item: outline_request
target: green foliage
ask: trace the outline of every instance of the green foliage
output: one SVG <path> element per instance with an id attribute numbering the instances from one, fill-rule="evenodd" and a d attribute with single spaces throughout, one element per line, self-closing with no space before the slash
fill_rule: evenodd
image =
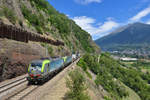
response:
<path id="1" fill-rule="evenodd" d="M 35 5 L 36 5 L 36 6 L 39 10 L 43 10 L 44 11 L 50 15 L 53 14 L 57 14 L 58 12 L 45 0 L 30 0 L 32 6 Z"/>
<path id="2" fill-rule="evenodd" d="M 22 13 L 24 16 L 29 22 L 31 24 L 34 26 L 35 26 L 36 30 L 41 34 L 43 33 L 42 28 L 44 28 L 45 23 L 45 19 L 44 19 L 43 15 L 39 14 L 40 15 L 33 14 L 32 11 L 31 11 L 24 5 L 21 7 Z"/>
<path id="3" fill-rule="evenodd" d="M 88 69 L 88 65 L 87 64 L 84 60 L 84 58 L 80 58 L 79 62 L 76 64 L 84 70 L 82 71 L 86 71 L 85 72 L 90 79 L 92 79 L 92 75 L 89 73 L 87 69 Z"/>
<path id="4" fill-rule="evenodd" d="M 104 95 L 104 100 L 111 100 L 109 97 L 105 96 Z"/>
<path id="5" fill-rule="evenodd" d="M 142 60 L 138 60 L 138 61 L 133 63 L 132 66 L 138 69 L 144 68 L 145 69 L 150 69 L 150 62 L 147 62 Z M 145 80 L 149 85 L 150 83 L 150 73 L 146 72 L 148 73 L 143 73 L 139 71 L 139 73 L 142 79 Z"/>
<path id="6" fill-rule="evenodd" d="M 72 33 L 70 32 L 75 33 L 76 38 L 80 41 L 81 44 L 85 51 L 90 52 L 94 52 L 94 48 L 91 45 L 89 41 L 89 39 L 90 35 L 86 32 L 84 31 L 71 20 L 67 19 L 69 18 L 65 16 L 67 15 L 61 14 L 60 14 L 52 8 L 47 8 L 52 6 L 44 6 L 43 7 L 39 5 L 39 4 L 43 2 L 45 0 L 33 0 L 36 4 L 36 5 L 42 9 L 47 9 L 47 10 L 49 13 L 50 17 L 48 19 L 49 22 L 58 29 L 60 34 L 63 40 L 64 38 L 64 40 Z M 71 45 L 69 41 L 68 43 L 66 40 L 68 47 L 72 47 L 69 45 Z M 44 4 L 46 5 L 46 3 Z"/>
<path id="7" fill-rule="evenodd" d="M 2 12 L 5 17 L 11 22 L 14 24 L 16 23 L 17 17 L 16 18 L 15 14 L 13 10 L 8 8 L 8 7 L 3 6 L 2 8 Z"/>
<path id="8" fill-rule="evenodd" d="M 90 41 L 91 36 L 85 31 L 83 30 L 73 22 L 72 21 L 73 25 L 72 23 L 72 29 L 75 34 L 75 36 L 79 41 L 86 52 L 91 53 L 95 52 L 94 51 L 94 48 L 91 46 Z"/>
<path id="9" fill-rule="evenodd" d="M 67 92 L 66 97 L 66 99 L 64 100 L 90 100 L 90 98 L 86 92 L 85 93 L 86 90 L 85 79 L 83 75 L 78 71 L 80 70 L 75 70 L 69 73 L 69 78 L 66 79 L 66 84 L 69 89 L 71 89 Z"/>
<path id="10" fill-rule="evenodd" d="M 53 8 L 48 2 L 49 1 L 43 0 L 30 0 L 31 5 L 36 8 L 40 12 L 37 14 L 36 14 L 31 11 L 23 4 L 22 3 L 21 9 L 23 14 L 26 20 L 27 19 L 29 21 L 29 25 L 30 25 L 34 26 L 37 31 L 42 34 L 43 33 L 53 33 L 53 36 L 57 36 L 55 35 L 56 30 L 58 30 L 61 37 L 64 41 L 67 46 L 71 49 L 71 48 L 75 49 L 76 48 L 72 47 L 72 43 L 71 43 L 69 38 L 73 35 L 75 36 L 78 42 L 75 41 L 76 46 L 81 44 L 82 47 L 80 48 L 89 53 L 91 53 L 95 52 L 95 47 L 93 47 L 91 41 L 91 37 L 87 32 L 83 30 L 77 25 L 76 25 L 74 21 L 69 19 L 66 15 L 60 13 Z M 44 15 L 40 13 L 42 12 L 45 12 L 45 16 L 47 17 L 42 16 Z M 53 26 L 57 29 L 52 28 L 52 29 L 48 27 Z"/>
<path id="11" fill-rule="evenodd" d="M 56 14 L 58 15 L 51 15 L 49 19 L 50 22 L 58 29 L 61 34 L 62 38 L 67 37 L 65 36 L 70 35 L 71 31 L 70 22 L 68 18 L 67 17 L 60 14 Z"/>
<path id="12" fill-rule="evenodd" d="M 90 70 L 96 74 L 97 74 L 97 78 L 96 78 L 95 82 L 97 85 L 101 84 L 104 88 L 106 90 L 110 93 L 112 97 L 118 100 L 121 98 L 128 96 L 128 92 L 125 91 L 125 87 L 121 86 L 119 82 L 115 81 L 115 79 L 113 75 L 111 75 L 110 71 L 113 71 L 109 68 L 113 65 L 115 68 L 118 64 L 115 62 L 111 60 L 113 59 L 108 59 L 106 58 L 110 58 L 110 54 L 106 53 L 105 54 L 101 54 L 100 60 L 100 64 L 98 61 L 98 57 L 100 56 L 96 55 L 85 54 L 78 63 L 78 65 L 82 67 L 83 69 L 84 67 L 82 66 L 85 66 L 90 69 Z"/>
<path id="13" fill-rule="evenodd" d="M 53 55 L 53 48 L 50 46 L 48 46 L 48 53 L 51 55 Z"/>
<path id="14" fill-rule="evenodd" d="M 87 71 L 85 72 L 87 76 L 91 79 L 92 79 L 92 75 Z"/>
<path id="15" fill-rule="evenodd" d="M 38 33 L 43 34 L 43 32 L 40 26 L 35 26 L 35 30 L 36 29 Z"/>
<path id="16" fill-rule="evenodd" d="M 101 56 L 100 61 L 100 65 L 104 70 L 101 71 L 101 73 L 105 74 L 107 73 L 104 73 L 105 71 L 109 72 L 107 74 L 111 74 L 114 78 L 119 79 L 121 81 L 136 92 L 141 98 L 143 100 L 148 100 L 150 99 L 150 95 L 148 95 L 150 92 L 150 86 L 146 84 L 149 84 L 147 83 L 149 75 L 148 74 L 144 74 L 133 68 L 123 68 L 122 65 L 121 67 L 119 63 L 110 57 L 104 54 L 102 55 Z M 145 81 L 143 80 L 145 77 Z"/>
<path id="17" fill-rule="evenodd" d="M 32 2 L 32 6 L 34 1 L 35 3 L 36 4 L 38 8 L 42 9 L 43 8 L 48 8 L 48 3 L 44 0 L 29 0 Z"/>
<path id="18" fill-rule="evenodd" d="M 150 62 L 142 61 L 143 60 L 139 60 L 131 65 L 134 67 L 150 67 Z"/>
<path id="19" fill-rule="evenodd" d="M 98 61 L 97 63 L 98 59 L 97 58 L 98 56 L 91 55 L 89 54 L 85 54 L 83 57 L 84 61 L 87 65 L 90 70 L 96 74 L 98 74 L 99 70 L 100 70 L 99 65 Z"/>
<path id="20" fill-rule="evenodd" d="M 68 41 L 68 37 L 73 34 L 74 34 L 77 39 L 81 44 L 81 45 L 85 51 L 91 53 L 95 51 L 94 48 L 93 46 L 92 48 L 90 41 L 91 37 L 90 36 L 87 32 L 83 30 L 78 26 L 75 23 L 75 22 L 69 19 L 68 18 L 66 15 L 62 14 L 57 11 L 45 0 L 30 0 L 31 4 L 37 6 L 35 7 L 39 10 L 42 10 L 47 14 L 49 15 L 48 19 L 46 20 L 51 23 L 51 25 L 58 29 L 61 37 L 63 40 L 67 40 L 65 42 L 65 44 L 70 48 L 70 50 L 72 45 L 70 41 Z M 39 27 L 36 27 L 36 28 L 41 34 L 41 31 Z M 42 30 L 46 31 L 50 31 L 45 28 Z M 41 27 L 45 25 L 40 25 L 40 27 Z M 38 18 L 41 19 L 41 17 Z M 31 20 L 30 22 L 32 23 Z"/>
<path id="21" fill-rule="evenodd" d="M 82 57 L 77 64 L 79 66 L 85 71 L 87 71 L 87 67 L 88 67 L 86 63 Z"/>
<path id="22" fill-rule="evenodd" d="M 41 43 L 42 48 L 43 47 L 46 47 L 46 43 Z"/>
<path id="23" fill-rule="evenodd" d="M 41 43 L 41 47 L 42 46 L 47 49 L 49 54 L 51 55 L 49 56 L 53 56 L 53 48 L 49 45 L 45 43 Z"/>
<path id="24" fill-rule="evenodd" d="M 110 74 L 105 71 L 102 73 L 98 74 L 96 79 L 95 82 L 97 85 L 101 84 L 104 88 L 104 89 L 110 93 L 111 95 L 112 93 L 112 97 L 118 100 L 120 100 L 120 98 L 122 98 L 128 96 L 128 92 L 125 91 L 125 87 L 121 86 L 119 82 L 115 81 L 115 77 L 114 79 Z"/>

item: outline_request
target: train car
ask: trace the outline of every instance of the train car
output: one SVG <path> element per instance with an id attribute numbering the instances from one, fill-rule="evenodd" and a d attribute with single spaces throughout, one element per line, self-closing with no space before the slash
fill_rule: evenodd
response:
<path id="1" fill-rule="evenodd" d="M 50 66 L 49 66 L 51 74 L 53 71 L 55 74 L 58 73 L 62 68 L 63 70 L 64 65 L 64 61 L 63 58 L 55 58 L 57 59 L 53 59 L 50 63 Z"/>
<path id="2" fill-rule="evenodd" d="M 64 65 L 64 66 L 68 66 L 71 62 L 72 64 L 73 58 L 72 60 L 72 56 L 68 56 L 65 58 Z"/>
<path id="3" fill-rule="evenodd" d="M 77 55 L 76 54 L 72 54 L 72 58 L 74 62 L 77 58 Z"/>
<path id="4" fill-rule="evenodd" d="M 78 59 L 80 57 L 80 53 L 78 51 L 76 55 L 77 57 Z"/>
<path id="5" fill-rule="evenodd" d="M 28 70 L 28 74 L 27 81 L 28 79 L 29 83 L 33 84 L 31 83 L 40 83 L 38 82 L 42 83 L 47 80 L 52 76 L 56 74 L 66 67 L 67 66 L 72 62 L 72 58 L 71 56 L 67 56 L 62 58 L 49 59 L 45 59 L 35 60 L 30 63 Z"/>

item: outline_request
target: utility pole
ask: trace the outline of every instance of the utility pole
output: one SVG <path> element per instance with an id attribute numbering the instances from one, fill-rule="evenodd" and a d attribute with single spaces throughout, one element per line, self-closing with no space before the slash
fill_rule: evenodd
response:
<path id="1" fill-rule="evenodd" d="M 98 64 L 100 60 L 100 54 L 98 57 Z"/>
<path id="2" fill-rule="evenodd" d="M 71 46 L 71 51 L 73 54 L 73 43 Z M 72 33 L 72 21 L 71 23 L 71 35 Z M 73 39 L 72 38 L 72 40 L 73 40 Z"/>
<path id="3" fill-rule="evenodd" d="M 47 55 L 48 52 L 47 49 L 48 51 L 48 46 L 47 45 L 49 44 L 44 43 L 46 44 L 45 49 L 45 57 L 48 57 L 48 53 Z"/>

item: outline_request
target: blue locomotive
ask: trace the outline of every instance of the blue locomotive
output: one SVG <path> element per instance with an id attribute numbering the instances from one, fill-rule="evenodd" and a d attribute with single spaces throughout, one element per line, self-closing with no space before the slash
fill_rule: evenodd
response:
<path id="1" fill-rule="evenodd" d="M 28 71 L 28 75 L 27 79 L 30 84 L 35 83 L 42 83 L 47 80 L 51 78 L 54 74 L 55 75 L 71 63 L 73 62 L 73 60 L 72 56 L 65 56 L 65 57 L 50 59 L 52 58 L 48 59 L 44 59 L 36 60 L 32 61 L 29 65 Z"/>

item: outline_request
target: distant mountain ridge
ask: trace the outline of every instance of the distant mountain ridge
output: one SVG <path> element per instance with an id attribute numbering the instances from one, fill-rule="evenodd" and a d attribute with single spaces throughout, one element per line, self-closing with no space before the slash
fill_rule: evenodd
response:
<path id="1" fill-rule="evenodd" d="M 137 47 L 140 49 L 146 48 L 144 47 L 149 48 L 148 46 L 150 43 L 150 25 L 142 23 L 137 22 L 137 23 L 130 24 L 126 26 L 124 26 L 116 30 L 109 35 L 108 35 L 96 40 L 95 42 L 100 46 L 101 46 L 102 50 L 108 51 L 119 50 L 133 48 L 133 47 L 137 49 Z"/>

